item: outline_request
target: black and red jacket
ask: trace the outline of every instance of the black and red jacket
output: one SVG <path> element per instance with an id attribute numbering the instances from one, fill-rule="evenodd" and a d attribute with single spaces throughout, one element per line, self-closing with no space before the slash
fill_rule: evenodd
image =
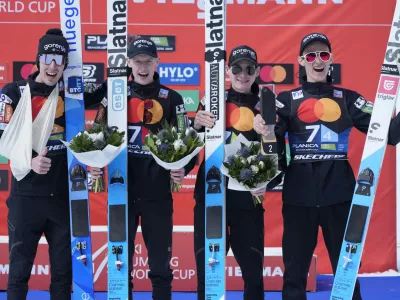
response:
<path id="1" fill-rule="evenodd" d="M 237 136 L 241 134 L 249 141 L 260 141 L 260 135 L 254 130 L 253 125 L 254 118 L 259 112 L 259 89 L 258 85 L 254 83 L 252 86 L 250 94 L 246 94 L 235 91 L 232 87 L 226 91 L 226 112 L 225 143 L 228 144 L 233 143 Z M 199 168 L 194 193 L 194 197 L 197 202 L 204 203 L 205 199 L 205 162 L 203 160 Z M 242 199 L 232 199 L 229 201 L 237 201 L 239 206 L 252 207 L 253 203 L 251 200 L 249 203 L 240 203 Z M 198 110 L 204 110 L 205 108 L 204 101 L 202 100 L 199 105 Z M 204 131 L 204 127 L 199 130 L 200 131 Z M 224 181 L 227 185 L 228 180 Z"/>
<path id="2" fill-rule="evenodd" d="M 158 165 L 144 144 L 145 136 L 150 132 L 158 132 L 161 128 L 162 121 L 165 120 L 170 124 L 177 126 L 178 130 L 188 127 L 188 119 L 182 96 L 175 91 L 159 83 L 159 75 L 155 73 L 153 82 L 147 85 L 141 85 L 132 80 L 128 82 L 128 181 L 128 191 L 132 195 L 149 199 L 157 199 L 170 192 L 170 171 Z M 103 95 L 97 94 L 97 102 L 101 102 L 95 121 L 97 123 L 104 123 L 107 119 L 107 101 L 101 100 L 107 97 L 107 83 L 105 82 L 101 88 Z M 195 159 L 193 159 L 185 168 L 185 176 L 193 169 L 195 163 Z"/>
<path id="3" fill-rule="evenodd" d="M 43 175 L 37 174 L 33 170 L 19 182 L 12 176 L 11 189 L 11 194 L 30 196 L 41 196 L 68 195 L 68 175 L 67 152 L 66 148 L 60 140 L 65 140 L 65 118 L 64 95 L 64 85 L 62 77 L 59 82 L 59 96 L 54 125 L 51 135 L 47 143 L 48 152 L 46 156 L 51 159 L 51 167 L 48 173 Z M 27 80 L 23 80 L 9 83 L 4 86 L 0 98 L 0 137 L 10 121 L 19 102 L 24 89 L 27 83 L 29 83 L 32 100 L 32 116 L 34 121 L 46 99 L 51 93 L 54 88 L 42 83 L 35 82 L 35 78 L 39 75 L 39 70 L 29 76 Z M 96 91 L 92 94 L 85 93 L 85 108 L 93 106 L 96 101 Z M 32 156 L 33 158 L 38 155 L 34 150 Z"/>
<path id="4" fill-rule="evenodd" d="M 283 189 L 283 199 L 285 203 L 302 206 L 317 207 L 352 201 L 355 184 L 355 179 L 353 171 L 347 158 L 347 154 L 350 131 L 353 127 L 366 134 L 370 123 L 373 104 L 365 99 L 362 95 L 352 90 L 335 87 L 331 82 L 323 83 L 316 83 L 304 82 L 300 88 L 280 93 L 277 97 L 277 110 L 278 120 L 275 130 L 280 150 L 279 161 L 280 167 L 285 173 Z M 391 120 L 388 136 L 388 144 L 395 145 L 400 141 L 400 115 Z M 290 152 L 290 164 L 287 163 L 285 140 L 286 133 L 288 137 Z"/>

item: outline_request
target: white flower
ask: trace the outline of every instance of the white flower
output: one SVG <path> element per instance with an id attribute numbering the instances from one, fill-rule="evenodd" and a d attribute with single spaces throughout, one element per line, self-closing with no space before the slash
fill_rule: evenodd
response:
<path id="1" fill-rule="evenodd" d="M 185 135 L 188 136 L 190 132 L 190 130 L 188 127 L 185 132 Z"/>
<path id="2" fill-rule="evenodd" d="M 157 139 L 159 140 L 156 140 L 156 145 L 158 146 L 162 144 L 161 140 Z"/>
<path id="3" fill-rule="evenodd" d="M 173 144 L 175 150 L 178 151 L 183 145 L 184 147 L 184 144 L 182 140 L 180 139 L 176 140 L 175 140 Z"/>
<path id="4" fill-rule="evenodd" d="M 88 136 L 89 136 L 90 139 L 94 142 L 96 142 L 96 140 L 100 140 L 102 141 L 104 140 L 104 136 L 103 132 L 90 134 L 86 131 L 84 131 L 84 134 Z"/>
<path id="5" fill-rule="evenodd" d="M 101 132 L 97 134 L 96 140 L 99 140 L 104 141 L 104 136 L 103 132 Z"/>
<path id="6" fill-rule="evenodd" d="M 250 167 L 253 172 L 253 173 L 257 174 L 259 171 L 258 167 L 257 167 L 253 165 Z"/>
<path id="7" fill-rule="evenodd" d="M 247 159 L 248 163 L 252 163 L 251 162 L 256 160 L 256 155 L 252 155 L 254 156 L 249 156 Z"/>
<path id="8" fill-rule="evenodd" d="M 93 142 L 96 142 L 98 140 L 102 141 L 104 140 L 104 136 L 103 132 L 90 134 L 85 131 L 84 133 L 88 135 Z"/>
<path id="9" fill-rule="evenodd" d="M 95 142 L 97 137 L 97 134 L 88 134 L 88 135 L 93 142 Z"/>
<path id="10" fill-rule="evenodd" d="M 259 164 L 258 164 L 260 169 L 263 169 L 264 167 L 264 162 L 262 161 L 260 161 Z"/>
<path id="11" fill-rule="evenodd" d="M 174 132 L 172 133 L 176 132 L 176 128 L 174 127 L 172 127 L 171 132 Z"/>
<path id="12" fill-rule="evenodd" d="M 241 161 L 241 163 L 245 165 L 246 163 L 246 159 L 242 158 Z"/>

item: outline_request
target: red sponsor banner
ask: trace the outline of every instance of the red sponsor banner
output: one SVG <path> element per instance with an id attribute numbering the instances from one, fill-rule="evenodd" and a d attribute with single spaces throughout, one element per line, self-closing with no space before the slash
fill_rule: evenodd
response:
<path id="1" fill-rule="evenodd" d="M 372 20 L 378 24 L 388 24 L 392 18 L 395 1 L 360 1 L 355 2 L 343 0 L 227 0 L 227 25 L 235 26 L 255 24 L 261 26 L 269 24 L 277 25 L 298 24 L 367 24 Z M 128 6 L 128 20 L 130 24 L 160 24 L 164 25 L 168 24 L 175 25 L 197 24 L 204 25 L 204 0 L 131 0 Z M 106 22 L 106 0 L 96 0 L 97 4 L 94 8 L 96 12 L 93 16 L 93 23 Z M 146 12 L 151 11 L 151 17 L 147 14 L 137 14 L 138 11 Z M 242 16 L 252 16 L 246 19 Z M 353 9 L 356 4 L 358 9 Z M 376 11 L 380 12 L 378 17 Z"/>
<path id="2" fill-rule="evenodd" d="M 199 166 L 195 166 L 183 179 L 181 187 L 178 192 L 181 193 L 193 193 L 194 190 L 198 172 Z"/>
<path id="3" fill-rule="evenodd" d="M 194 258 L 193 247 L 188 245 L 193 245 L 193 232 L 175 232 L 173 236 L 173 249 L 172 258 L 170 264 L 173 271 L 173 279 L 172 286 L 174 291 L 181 291 L 192 292 L 196 291 L 197 279 L 196 268 Z M 95 291 L 107 291 L 107 232 L 92 232 L 92 245 Z M 136 238 L 135 254 L 133 260 L 134 269 L 132 273 L 135 291 L 151 291 L 151 282 L 148 277 L 149 269 L 147 251 L 145 247 L 141 233 L 139 232 Z M 50 269 L 48 257 L 48 245 L 42 242 L 39 246 L 36 258 L 31 272 L 30 289 L 37 290 L 48 290 L 50 281 Z M 282 289 L 284 268 L 281 256 L 265 256 L 263 273 L 264 277 L 264 289 L 267 291 L 278 291 Z M 243 283 L 241 271 L 233 256 L 229 255 L 227 259 L 226 269 L 227 281 L 227 290 L 243 290 Z M 9 271 L 8 256 L 8 244 L 4 242 L 4 237 L 2 243 L 0 243 L 0 290 L 6 289 L 7 276 Z M 316 291 L 316 267 L 317 259 L 314 255 L 311 265 L 307 285 L 307 291 Z M 192 240 L 192 244 L 187 242 Z"/>
<path id="4" fill-rule="evenodd" d="M 391 19 L 395 1 L 361 1 L 355 2 L 343 0 L 227 0 L 227 23 L 231 26 L 256 24 L 261 25 L 269 24 L 278 25 L 297 24 L 301 25 L 308 24 L 370 24 L 372 19 L 375 24 L 387 24 Z M 200 0 L 129 0 L 128 5 L 128 21 L 132 24 L 203 24 L 204 20 L 204 1 Z M 4 22 L 19 23 L 23 22 L 48 23 L 60 21 L 59 12 L 59 1 L 53 0 L 22 0 L 20 1 L 0 1 L 0 19 Z M 83 23 L 106 23 L 107 0 L 88 1 L 83 0 L 81 4 L 81 17 Z M 152 11 L 151 15 L 136 12 L 145 12 Z M 251 18 L 243 18 L 243 15 L 251 15 Z M 70 14 L 77 13 L 71 10 Z M 74 0 L 68 0 L 69 4 Z M 357 9 L 353 8 L 357 4 Z M 381 13 L 376 14 L 377 10 Z"/>
<path id="5" fill-rule="evenodd" d="M 53 23 L 60 22 L 60 8 L 58 0 L 24 0 L 20 1 L 0 1 L 0 18 L 2 22 L 19 23 L 39 23 L 44 22 L 48 24 Z M 90 14 L 92 10 L 92 1 L 80 1 L 81 5 L 81 16 L 82 22 L 90 22 Z M 67 6 L 66 11 L 66 15 L 77 15 L 79 12 Z M 71 5 L 75 0 L 61 0 Z"/>
<path id="6" fill-rule="evenodd" d="M 6 63 L 0 63 L 0 83 L 8 83 L 8 64 Z"/>
<path id="7" fill-rule="evenodd" d="M 96 117 L 97 111 L 98 110 L 86 110 L 85 113 L 86 129 L 90 129 L 93 126 L 95 117 Z"/>

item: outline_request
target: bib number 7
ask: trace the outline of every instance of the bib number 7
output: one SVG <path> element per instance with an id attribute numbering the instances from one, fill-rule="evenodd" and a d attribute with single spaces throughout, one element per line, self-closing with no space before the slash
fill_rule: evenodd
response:
<path id="1" fill-rule="evenodd" d="M 310 135 L 308 139 L 307 140 L 308 143 L 312 142 L 316 142 L 314 140 L 319 131 L 321 131 L 321 142 L 338 142 L 338 134 L 323 125 L 309 125 L 305 127 L 308 130 L 312 130 Z"/>

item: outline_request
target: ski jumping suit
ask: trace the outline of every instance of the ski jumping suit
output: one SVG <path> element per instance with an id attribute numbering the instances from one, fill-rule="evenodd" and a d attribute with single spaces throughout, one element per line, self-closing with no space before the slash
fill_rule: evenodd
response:
<path id="1" fill-rule="evenodd" d="M 226 189 L 226 252 L 231 248 L 235 258 L 241 269 L 244 286 L 244 300 L 255 300 L 264 299 L 263 271 L 264 251 L 264 207 L 260 204 L 254 206 L 252 195 L 247 191 L 238 191 Z M 226 92 L 226 144 L 233 143 L 236 137 L 241 133 L 248 141 L 260 141 L 260 136 L 253 130 L 253 118 L 259 111 L 258 84 L 252 84 L 252 94 L 244 94 L 237 92 L 231 88 Z M 205 300 L 205 254 L 204 250 L 205 236 L 205 163 L 203 159 L 198 172 L 194 194 L 196 203 L 194 209 L 194 246 L 197 269 L 198 300 Z M 199 109 L 204 109 L 204 103 L 200 103 Z"/>
<path id="2" fill-rule="evenodd" d="M 321 226 L 333 271 L 335 274 L 355 185 L 355 178 L 347 156 L 349 134 L 353 126 L 363 133 L 367 133 L 373 106 L 355 91 L 335 87 L 330 83 L 314 83 L 304 82 L 300 88 L 280 93 L 277 98 L 277 106 L 278 122 L 275 130 L 280 147 L 280 167 L 286 170 L 283 187 L 283 210 L 284 228 L 282 245 L 285 270 L 284 275 L 283 300 L 306 300 L 306 290 L 307 277 L 313 253 L 317 243 L 318 229 Z M 400 120 L 397 116 L 391 123 L 388 144 L 395 145 L 400 139 Z M 290 148 L 290 165 L 286 168 L 285 138 L 287 132 Z M 361 299 L 359 282 L 357 281 L 352 299 Z"/>

